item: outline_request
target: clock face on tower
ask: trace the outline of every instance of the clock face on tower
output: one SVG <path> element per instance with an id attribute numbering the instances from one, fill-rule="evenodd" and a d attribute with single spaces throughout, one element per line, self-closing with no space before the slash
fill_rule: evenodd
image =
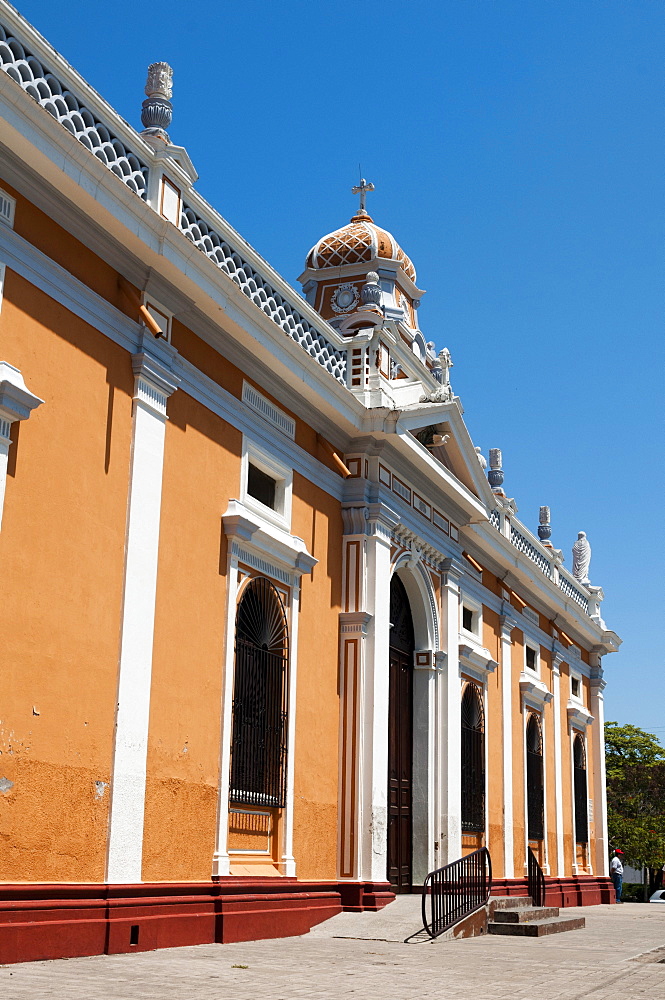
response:
<path id="1" fill-rule="evenodd" d="M 348 312 L 354 308 L 359 300 L 359 294 L 357 289 L 352 283 L 343 283 L 336 287 L 331 298 L 331 307 L 336 313 Z"/>

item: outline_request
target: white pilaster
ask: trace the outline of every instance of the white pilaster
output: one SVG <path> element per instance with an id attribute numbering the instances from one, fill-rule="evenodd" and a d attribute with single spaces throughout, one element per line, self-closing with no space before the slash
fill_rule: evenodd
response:
<path id="1" fill-rule="evenodd" d="M 592 657 L 591 696 L 591 712 L 593 716 L 592 730 L 593 736 L 593 789 L 595 844 L 596 858 L 593 868 L 597 874 L 605 877 L 609 876 L 606 775 L 604 744 L 604 698 L 603 693 L 606 683 L 603 678 L 601 655 L 594 652 Z"/>
<path id="2" fill-rule="evenodd" d="M 564 830 L 563 807 L 562 766 L 561 698 L 560 668 L 564 658 L 563 652 L 556 649 L 556 642 L 552 655 L 553 730 L 554 776 L 556 852 L 556 870 L 553 874 L 559 877 L 563 877 L 567 874 L 564 869 Z"/>
<path id="3" fill-rule="evenodd" d="M 441 674 L 438 703 L 440 744 L 439 755 L 443 766 L 439 785 L 441 806 L 440 821 L 440 867 L 461 857 L 461 688 L 459 664 L 459 582 L 465 571 L 463 565 L 453 558 L 447 558 L 441 562 L 442 578 L 442 604 L 441 643 L 446 656 L 445 666 Z"/>
<path id="4" fill-rule="evenodd" d="M 514 836 L 513 791 L 513 762 L 512 741 L 513 737 L 512 718 L 512 645 L 511 634 L 517 623 L 509 614 L 510 605 L 504 603 L 504 613 L 500 616 L 501 634 L 501 654 L 502 730 L 502 750 L 504 843 L 503 848 L 504 878 L 514 878 Z"/>
<path id="5" fill-rule="evenodd" d="M 429 649 L 414 652 L 413 697 L 413 767 L 412 806 L 413 828 L 412 878 L 414 885 L 421 885 L 429 872 L 439 867 L 438 832 L 438 814 L 435 810 L 437 765 L 436 714 L 437 677 L 446 659 Z"/>
<path id="6" fill-rule="evenodd" d="M 399 520 L 397 515 L 383 503 L 368 504 L 366 552 L 367 612 L 372 616 L 367 622 L 366 653 L 360 703 L 360 745 L 361 771 L 359 785 L 359 810 L 358 877 L 363 880 L 385 882 L 387 874 L 387 807 L 388 751 L 389 675 L 391 532 Z"/>
<path id="7" fill-rule="evenodd" d="M 12 442 L 10 437 L 12 424 L 17 421 L 27 419 L 33 410 L 44 401 L 27 390 L 21 371 L 3 360 L 0 364 L 0 526 L 1 528 L 5 496 L 9 449 Z"/>
<path id="8" fill-rule="evenodd" d="M 230 781 L 233 684 L 234 678 L 235 632 L 237 593 L 239 580 L 238 559 L 229 538 L 227 560 L 225 621 L 226 621 L 224 673 L 222 699 L 222 713 L 219 792 L 216 841 L 212 864 L 212 876 L 228 876 L 230 872 L 230 857 L 228 851 L 228 810 Z"/>
<path id="9" fill-rule="evenodd" d="M 171 369 L 178 352 L 169 345 L 145 332 L 141 349 L 132 359 L 135 383 L 127 524 L 119 673 L 106 878 L 108 882 L 141 882 L 144 814 L 153 642 L 164 449 L 167 400 L 180 382 Z"/>
<path id="10" fill-rule="evenodd" d="M 281 872 L 286 877 L 296 877 L 296 862 L 293 851 L 294 811 L 294 766 L 296 749 L 297 665 L 299 608 L 301 581 L 299 577 L 294 580 L 291 588 L 290 619 L 289 676 L 287 754 L 288 765 L 287 770 L 286 804 L 284 818 L 284 838 L 282 847 Z"/>

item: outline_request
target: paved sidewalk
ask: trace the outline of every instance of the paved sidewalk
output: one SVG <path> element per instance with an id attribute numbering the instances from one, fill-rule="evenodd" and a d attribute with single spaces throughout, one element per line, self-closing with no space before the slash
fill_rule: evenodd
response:
<path id="1" fill-rule="evenodd" d="M 384 1000 L 560 1000 L 663 1000 L 665 996 L 665 965 L 653 960 L 665 958 L 665 906 L 634 904 L 567 909 L 566 914 L 586 916 L 586 929 L 538 939 L 484 937 L 459 941 L 404 943 L 404 938 L 418 930 L 419 897 L 402 897 L 378 914 L 341 914 L 302 937 L 235 944 L 201 946 L 119 956 L 104 956 L 0 967 L 0 997 L 4 1000 L 41 1000 L 45 998 L 93 1000 L 265 1000 L 331 1000 L 372 997 Z"/>

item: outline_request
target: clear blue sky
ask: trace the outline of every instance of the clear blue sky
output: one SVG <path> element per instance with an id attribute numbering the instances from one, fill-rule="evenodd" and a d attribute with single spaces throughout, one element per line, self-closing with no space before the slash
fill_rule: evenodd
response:
<path id="1" fill-rule="evenodd" d="M 428 290 L 419 315 L 424 334 L 454 355 L 453 381 L 475 444 L 503 448 L 506 492 L 518 502 L 520 519 L 535 531 L 539 504 L 552 506 L 553 540 L 571 566 L 570 550 L 579 530 L 586 530 L 593 549 L 590 578 L 605 589 L 604 619 L 625 640 L 621 651 L 605 658 L 607 717 L 655 731 L 665 743 L 663 437 L 664 90 L 665 5 L 659 0 L 408 0 L 314 2 L 261 0 L 142 3 L 24 0 L 19 9 L 114 107 L 138 129 L 146 66 L 153 60 L 168 60 L 175 72 L 173 141 L 186 146 L 200 174 L 199 190 L 294 285 L 308 249 L 320 236 L 347 222 L 356 203 L 350 192 L 359 168 L 377 186 L 367 205 L 375 220 L 392 231 L 415 262 L 419 286 Z"/>

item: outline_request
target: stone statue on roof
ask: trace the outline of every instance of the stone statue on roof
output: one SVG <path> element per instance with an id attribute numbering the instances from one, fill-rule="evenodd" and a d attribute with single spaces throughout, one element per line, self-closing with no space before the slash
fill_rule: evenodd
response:
<path id="1" fill-rule="evenodd" d="M 584 531 L 579 531 L 577 540 L 574 544 L 572 549 L 573 559 L 572 574 L 577 581 L 584 585 L 588 585 L 590 581 L 588 576 L 591 556 L 591 547 Z"/>

